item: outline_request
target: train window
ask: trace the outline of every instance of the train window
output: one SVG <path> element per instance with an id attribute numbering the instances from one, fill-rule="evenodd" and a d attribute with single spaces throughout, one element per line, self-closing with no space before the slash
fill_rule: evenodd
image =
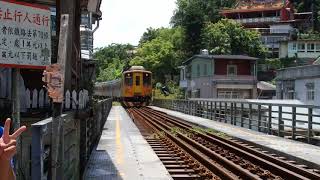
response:
<path id="1" fill-rule="evenodd" d="M 136 86 L 140 86 L 140 76 L 136 76 Z"/>
<path id="2" fill-rule="evenodd" d="M 146 86 L 150 86 L 151 84 L 151 74 L 147 73 L 144 73 L 143 78 L 143 84 Z"/>
<path id="3" fill-rule="evenodd" d="M 129 73 L 125 74 L 125 85 L 130 86 L 132 86 L 133 82 L 132 75 L 132 73 Z"/>

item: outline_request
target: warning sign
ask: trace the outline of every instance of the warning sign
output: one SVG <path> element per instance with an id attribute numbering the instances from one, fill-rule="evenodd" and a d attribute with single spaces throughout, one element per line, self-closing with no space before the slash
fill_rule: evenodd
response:
<path id="1" fill-rule="evenodd" d="M 50 65 L 51 59 L 51 11 L 47 8 L 40 7 L 27 4 L 19 4 L 10 2 L 0 1 L 0 66 L 7 66 L 25 68 L 45 68 L 45 66 Z"/>

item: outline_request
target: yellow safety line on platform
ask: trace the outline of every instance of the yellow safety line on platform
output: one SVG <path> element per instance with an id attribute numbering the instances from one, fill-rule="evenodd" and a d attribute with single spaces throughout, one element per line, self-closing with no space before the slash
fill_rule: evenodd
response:
<path id="1" fill-rule="evenodd" d="M 121 129 L 120 120 L 119 109 L 117 109 L 116 124 L 116 150 L 117 148 L 116 153 L 116 163 L 120 165 L 123 163 L 123 146 L 121 140 Z M 120 175 L 123 176 L 123 173 L 119 172 Z"/>

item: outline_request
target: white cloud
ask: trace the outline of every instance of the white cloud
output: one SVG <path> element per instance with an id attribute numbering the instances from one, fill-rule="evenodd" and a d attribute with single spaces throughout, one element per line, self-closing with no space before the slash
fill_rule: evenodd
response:
<path id="1" fill-rule="evenodd" d="M 169 27 L 170 18 L 172 17 L 175 6 L 175 0 L 102 0 L 101 10 L 103 14 L 102 16 L 102 20 L 100 23 L 100 27 L 94 35 L 94 47 L 103 47 L 108 45 L 112 43 L 129 43 L 134 45 L 138 44 L 140 38 L 145 30 L 149 27 L 157 28 L 162 27 Z"/>

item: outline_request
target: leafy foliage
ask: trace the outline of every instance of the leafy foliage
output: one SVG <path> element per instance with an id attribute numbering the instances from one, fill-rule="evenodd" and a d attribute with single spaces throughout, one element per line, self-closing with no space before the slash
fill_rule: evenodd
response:
<path id="1" fill-rule="evenodd" d="M 252 56 L 257 56 L 261 57 L 265 56 L 266 50 L 262 44 L 260 40 L 260 35 L 257 31 L 253 31 L 244 29 L 241 25 L 232 20 L 223 19 L 218 22 L 214 24 L 209 22 L 204 29 L 202 36 L 203 40 L 202 42 L 205 47 L 213 54 L 246 54 Z"/>
<path id="2" fill-rule="evenodd" d="M 224 1 L 218 0 L 176 0 L 177 7 L 171 20 L 171 24 L 175 27 L 180 26 L 184 28 L 186 35 L 184 41 L 184 51 L 190 56 L 198 53 L 201 48 L 201 33 L 203 28 L 208 21 L 213 23 L 218 22 L 221 18 L 219 11 L 222 7 L 232 7 L 236 0 L 222 0 Z"/>
<path id="3" fill-rule="evenodd" d="M 320 25 L 320 1 L 318 0 L 291 0 L 293 3 L 298 12 L 314 12 L 315 27 L 314 28 L 315 31 L 319 31 Z"/>
<path id="4" fill-rule="evenodd" d="M 131 61 L 130 65 L 143 65 L 147 69 L 153 72 L 155 76 L 154 77 L 157 82 L 165 82 L 166 75 L 170 75 L 172 80 L 174 75 L 178 73 L 177 68 L 185 57 L 184 53 L 181 49 L 183 43 L 183 39 L 184 35 L 182 28 L 161 28 L 154 31 L 157 37 L 149 38 L 145 38 L 150 36 L 145 34 L 150 34 L 150 29 L 148 29 L 148 32 L 144 34 L 142 42 L 137 50 L 136 57 Z"/>
<path id="5" fill-rule="evenodd" d="M 107 47 L 98 49 L 94 54 L 94 58 L 97 59 L 97 81 L 107 81 L 116 79 L 120 77 L 121 76 L 121 72 L 129 66 L 129 62 L 132 57 L 132 51 L 134 50 L 134 46 L 127 44 L 112 44 L 108 46 Z"/>

